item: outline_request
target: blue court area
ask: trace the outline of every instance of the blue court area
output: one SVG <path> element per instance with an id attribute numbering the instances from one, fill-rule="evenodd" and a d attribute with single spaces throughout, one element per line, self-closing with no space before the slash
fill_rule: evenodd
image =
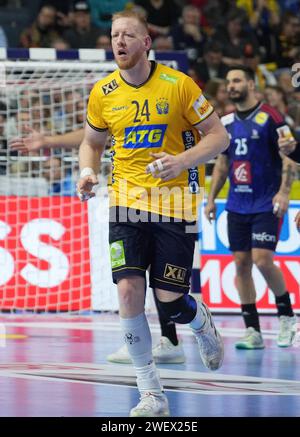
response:
<path id="1" fill-rule="evenodd" d="M 54 417 L 127 417 L 130 409 L 139 401 L 133 370 L 130 365 L 120 365 L 108 363 L 105 358 L 107 354 L 114 352 L 122 344 L 117 315 L 100 314 L 91 316 L 21 315 L 1 315 L 0 356 L 0 417 L 33 417 L 39 416 Z M 274 315 L 261 317 L 261 324 L 266 346 L 265 350 L 235 350 L 234 343 L 243 333 L 241 316 L 224 316 L 216 315 L 215 320 L 225 342 L 225 357 L 223 367 L 217 372 L 208 372 L 201 363 L 196 343 L 187 327 L 179 327 L 178 331 L 182 340 L 187 359 L 185 364 L 175 365 L 158 365 L 169 400 L 172 417 L 272 417 L 285 416 L 300 417 L 300 343 L 286 349 L 281 349 L 276 345 L 277 319 Z M 159 340 L 160 333 L 156 318 L 149 316 L 154 343 Z"/>

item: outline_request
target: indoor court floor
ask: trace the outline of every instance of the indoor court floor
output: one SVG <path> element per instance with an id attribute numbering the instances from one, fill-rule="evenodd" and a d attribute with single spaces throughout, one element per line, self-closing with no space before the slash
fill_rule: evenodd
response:
<path id="1" fill-rule="evenodd" d="M 29 314 L 0 314 L 0 417 L 127 417 L 131 407 L 137 405 L 138 397 L 132 366 L 111 364 L 106 361 L 106 355 L 115 351 L 121 346 L 121 336 L 117 314 L 101 314 L 80 316 Z M 234 343 L 243 333 L 242 317 L 214 315 L 214 319 L 225 341 L 225 357 L 223 367 L 216 372 L 208 372 L 201 363 L 196 342 L 188 327 L 180 326 L 178 331 L 182 340 L 187 359 L 185 364 L 158 366 L 170 402 L 171 417 L 300 417 L 300 341 L 290 348 L 282 349 L 276 346 L 277 320 L 276 316 L 261 316 L 261 324 L 266 346 L 265 350 L 235 350 Z M 155 316 L 149 316 L 154 343 L 158 341 L 160 333 Z"/>

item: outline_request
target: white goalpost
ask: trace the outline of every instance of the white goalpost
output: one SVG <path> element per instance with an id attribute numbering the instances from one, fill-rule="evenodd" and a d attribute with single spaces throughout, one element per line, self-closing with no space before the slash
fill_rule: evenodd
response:
<path id="1" fill-rule="evenodd" d="M 75 195 L 75 183 L 78 172 L 77 149 L 45 148 L 25 156 L 10 150 L 8 144 L 13 137 L 28 135 L 27 126 L 48 135 L 66 133 L 82 128 L 84 124 L 87 102 L 90 91 L 95 82 L 116 68 L 111 53 L 100 50 L 56 51 L 52 49 L 0 49 L 0 310 L 65 311 L 81 311 L 85 310 L 114 311 L 118 308 L 115 286 L 111 283 L 110 263 L 108 255 L 108 224 L 107 213 L 108 201 L 105 186 L 106 176 L 109 171 L 109 152 L 104 158 L 101 168 L 101 189 L 96 198 L 86 204 L 81 204 Z M 151 57 L 179 69 L 186 70 L 186 56 L 182 53 L 151 53 Z"/>

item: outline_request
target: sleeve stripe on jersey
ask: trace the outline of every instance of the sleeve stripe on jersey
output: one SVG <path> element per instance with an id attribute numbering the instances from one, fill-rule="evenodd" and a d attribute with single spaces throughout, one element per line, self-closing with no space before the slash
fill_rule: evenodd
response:
<path id="1" fill-rule="evenodd" d="M 213 107 L 212 110 L 212 111 L 203 118 L 197 122 L 192 125 L 195 126 L 208 118 L 214 111 Z"/>
<path id="2" fill-rule="evenodd" d="M 107 128 L 102 128 L 96 127 L 90 123 L 88 119 L 86 119 L 87 122 L 89 126 L 93 129 L 97 131 L 102 132 L 107 130 Z"/>
<path id="3" fill-rule="evenodd" d="M 266 104 L 263 104 L 260 109 L 264 111 L 269 114 L 272 118 L 273 120 L 276 124 L 284 122 L 284 120 L 281 114 L 274 108 Z"/>

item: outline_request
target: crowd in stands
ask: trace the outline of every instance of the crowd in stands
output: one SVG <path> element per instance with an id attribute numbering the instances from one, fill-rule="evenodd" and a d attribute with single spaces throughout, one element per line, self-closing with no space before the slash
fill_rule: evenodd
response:
<path id="1" fill-rule="evenodd" d="M 292 79 L 292 67 L 298 64 L 300 69 L 300 0 L 113 0 L 90 0 L 86 1 L 58 0 L 0 0 L 0 47 L 50 47 L 60 50 L 83 48 L 111 49 L 110 40 L 111 15 L 115 12 L 127 8 L 136 10 L 147 18 L 154 49 L 164 51 L 182 50 L 186 52 L 189 63 L 188 74 L 197 82 L 214 106 L 221 117 L 235 109 L 228 98 L 225 83 L 226 73 L 229 65 L 246 64 L 255 71 L 258 96 L 281 111 L 290 127 L 300 132 L 300 83 L 295 85 Z M 83 125 L 86 102 L 81 94 L 67 89 L 63 97 L 59 94 L 51 96 L 58 103 L 51 106 L 51 111 L 45 104 L 45 95 L 41 106 L 39 95 L 24 95 L 9 116 L 5 102 L 0 100 L 0 174 L 7 172 L 7 165 L 2 158 L 7 154 L 7 138 L 21 131 L 19 126 L 27 121 L 29 104 L 31 109 L 31 127 L 59 132 L 65 132 Z M 23 14 L 23 29 L 18 17 Z"/>

